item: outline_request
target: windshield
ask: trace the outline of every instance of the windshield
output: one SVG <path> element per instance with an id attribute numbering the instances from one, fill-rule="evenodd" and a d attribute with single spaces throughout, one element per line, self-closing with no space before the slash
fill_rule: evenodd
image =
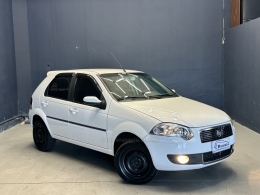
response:
<path id="1" fill-rule="evenodd" d="M 111 74 L 101 74 L 100 76 L 103 81 L 111 93 L 114 97 L 116 99 L 119 101 L 128 100 L 142 100 L 154 98 L 158 99 L 165 98 L 173 97 L 177 97 L 179 96 L 170 89 L 151 76 L 147 74 L 143 73 L 127 73 L 123 74 L 119 73 L 113 73 Z"/>

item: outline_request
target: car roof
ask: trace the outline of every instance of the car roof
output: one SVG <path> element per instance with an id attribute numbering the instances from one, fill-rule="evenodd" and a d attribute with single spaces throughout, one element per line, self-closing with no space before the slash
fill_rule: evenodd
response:
<path id="1" fill-rule="evenodd" d="M 52 74 L 69 73 L 71 72 L 76 73 L 91 73 L 98 74 L 115 73 L 124 73 L 124 70 L 122 69 L 75 69 L 71 70 L 61 70 L 51 71 L 47 72 L 47 76 L 51 75 Z M 125 69 L 127 71 L 125 72 L 132 73 L 144 73 L 141 71 Z"/>

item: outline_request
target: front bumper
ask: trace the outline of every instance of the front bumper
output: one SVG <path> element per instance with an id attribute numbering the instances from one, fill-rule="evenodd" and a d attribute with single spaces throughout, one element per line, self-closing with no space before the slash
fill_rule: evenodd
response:
<path id="1" fill-rule="evenodd" d="M 223 159 L 225 159 L 232 155 L 233 151 L 234 153 L 233 144 L 230 148 L 219 152 L 213 153 L 212 152 L 212 151 L 206 153 L 192 154 L 185 154 L 185 156 L 188 156 L 189 160 L 186 164 L 187 165 L 202 164 L 206 164 L 213 163 L 219 161 Z M 171 163 L 182 165 L 178 160 L 179 155 L 168 154 L 167 157 L 168 158 Z"/>
<path id="2" fill-rule="evenodd" d="M 161 136 L 148 134 L 143 140 L 147 147 L 151 155 L 154 165 L 157 170 L 174 171 L 185 170 L 198 169 L 212 165 L 223 161 L 227 159 L 233 152 L 233 148 L 235 141 L 235 128 L 231 125 L 232 127 L 233 135 L 229 137 L 231 146 L 230 151 L 223 152 L 223 158 L 215 158 L 218 160 L 214 160 L 214 154 L 211 153 L 212 149 L 211 142 L 201 143 L 199 132 L 200 132 L 201 128 L 190 128 L 193 132 L 194 136 L 192 139 L 187 141 L 180 138 Z M 175 160 L 178 155 L 186 155 L 192 157 L 193 160 L 188 163 L 184 165 L 180 164 Z M 203 157 L 204 153 L 208 157 L 212 157 L 213 161 L 204 162 Z"/>

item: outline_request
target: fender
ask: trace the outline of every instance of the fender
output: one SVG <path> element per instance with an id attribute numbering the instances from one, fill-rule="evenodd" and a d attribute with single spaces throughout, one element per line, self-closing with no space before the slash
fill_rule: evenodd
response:
<path id="1" fill-rule="evenodd" d="M 143 128 L 140 124 L 130 121 L 124 121 L 118 125 L 113 129 L 107 131 L 108 144 L 109 150 L 114 151 L 114 143 L 117 137 L 122 133 L 130 133 L 135 135 L 143 141 L 143 140 L 147 135 L 148 134 L 146 129 Z M 130 128 L 132 129 L 129 129 Z"/>
<path id="2" fill-rule="evenodd" d="M 148 115 L 141 113 L 115 101 L 112 101 L 110 105 L 108 117 L 107 115 L 107 139 L 109 151 L 110 150 L 114 151 L 114 144 L 115 140 L 119 134 L 124 133 L 131 133 L 143 140 L 145 136 L 149 134 L 150 130 L 154 127 L 154 125 L 158 124 L 160 121 L 151 117 Z"/>
<path id="3" fill-rule="evenodd" d="M 34 108 L 32 111 L 30 122 L 30 123 L 33 128 L 33 118 L 36 114 L 37 115 L 42 119 L 49 131 L 49 132 L 53 138 L 53 133 L 51 131 L 47 121 L 47 118 L 44 112 L 39 108 Z"/>

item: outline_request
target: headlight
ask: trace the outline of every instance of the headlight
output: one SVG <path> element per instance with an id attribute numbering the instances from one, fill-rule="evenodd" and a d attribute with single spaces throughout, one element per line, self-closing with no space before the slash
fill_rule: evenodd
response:
<path id="1" fill-rule="evenodd" d="M 175 137 L 179 137 L 184 139 L 185 140 L 189 140 L 194 137 L 194 136 L 191 130 L 187 127 L 176 124 L 170 123 L 162 123 L 155 126 L 150 133 L 152 134 L 164 136 Z"/>

